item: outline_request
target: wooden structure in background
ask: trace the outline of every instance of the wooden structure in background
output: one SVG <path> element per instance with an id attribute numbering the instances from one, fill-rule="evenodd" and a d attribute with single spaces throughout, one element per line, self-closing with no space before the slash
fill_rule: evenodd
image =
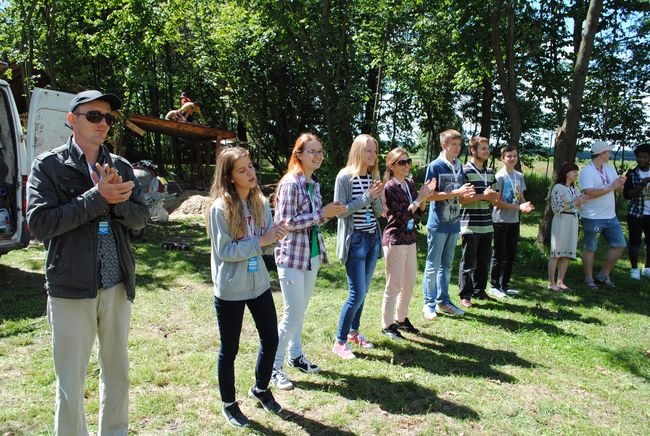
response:
<path id="1" fill-rule="evenodd" d="M 221 141 L 226 140 L 236 140 L 236 133 L 228 130 L 209 127 L 204 125 L 176 122 L 149 116 L 136 114 L 130 116 L 126 121 L 125 126 L 138 135 L 143 136 L 145 131 L 169 135 L 172 139 L 174 148 L 182 145 L 178 138 L 184 139 L 184 145 L 190 147 L 190 153 L 193 154 L 192 165 L 201 187 L 207 187 L 211 175 L 207 173 L 211 163 L 209 152 L 205 153 L 202 144 L 216 144 L 215 155 L 218 155 Z M 180 168 L 176 168 L 177 173 Z"/>

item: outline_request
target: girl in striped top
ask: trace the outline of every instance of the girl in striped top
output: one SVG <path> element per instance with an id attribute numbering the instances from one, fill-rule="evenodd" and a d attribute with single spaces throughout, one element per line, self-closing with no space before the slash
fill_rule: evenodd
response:
<path id="1" fill-rule="evenodd" d="M 337 254 L 341 262 L 345 264 L 349 288 L 349 295 L 343 306 L 339 321 L 337 335 L 332 351 L 340 357 L 346 359 L 356 358 L 349 346 L 348 342 L 367 348 L 374 347 L 359 331 L 360 320 L 365 299 L 378 257 L 381 251 L 380 230 L 377 219 L 383 212 L 381 197 L 383 184 L 379 179 L 377 152 L 378 143 L 371 135 L 363 134 L 356 137 L 350 149 L 347 166 L 340 171 L 335 182 L 334 200 L 342 203 L 347 207 L 344 213 L 338 215 Z"/>

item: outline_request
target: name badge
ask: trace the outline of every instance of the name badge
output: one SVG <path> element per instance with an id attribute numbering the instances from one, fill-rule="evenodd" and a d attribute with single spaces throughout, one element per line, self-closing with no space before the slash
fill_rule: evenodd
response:
<path id="1" fill-rule="evenodd" d="M 371 222 L 372 224 L 372 217 L 371 213 L 369 209 L 366 209 L 366 223 L 370 224 Z"/>
<path id="2" fill-rule="evenodd" d="M 248 268 L 248 272 L 257 272 L 258 270 L 258 258 L 257 256 L 255 257 L 249 258 L 247 262 Z"/>
<path id="3" fill-rule="evenodd" d="M 406 228 L 407 232 L 412 232 L 414 229 L 414 219 L 412 218 L 407 221 Z"/>
<path id="4" fill-rule="evenodd" d="M 101 221 L 99 222 L 98 231 L 98 235 L 107 235 L 109 234 L 110 226 L 108 221 Z"/>

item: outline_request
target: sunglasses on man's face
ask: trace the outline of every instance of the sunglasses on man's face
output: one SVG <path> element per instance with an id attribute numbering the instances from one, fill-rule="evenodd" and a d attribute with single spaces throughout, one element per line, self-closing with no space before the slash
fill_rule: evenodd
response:
<path id="1" fill-rule="evenodd" d="M 395 162 L 397 165 L 402 166 L 409 165 L 409 167 L 412 163 L 412 159 L 410 158 L 406 159 L 403 159 Z"/>
<path id="2" fill-rule="evenodd" d="M 85 113 L 75 113 L 75 115 L 85 115 L 86 119 L 91 123 L 98 124 L 104 119 L 108 125 L 111 126 L 116 122 L 116 118 L 110 113 L 106 113 L 104 114 L 98 111 L 89 111 Z"/>

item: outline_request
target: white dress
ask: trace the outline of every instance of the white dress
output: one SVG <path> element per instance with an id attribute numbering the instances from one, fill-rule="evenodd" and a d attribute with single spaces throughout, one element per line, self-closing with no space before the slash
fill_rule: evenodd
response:
<path id="1" fill-rule="evenodd" d="M 567 257 L 572 259 L 576 259 L 576 253 L 578 237 L 578 210 L 574 203 L 579 197 L 581 193 L 576 187 L 569 187 L 563 184 L 558 183 L 553 186 L 550 196 L 551 206 L 554 213 L 551 230 L 551 244 L 550 257 Z"/>

